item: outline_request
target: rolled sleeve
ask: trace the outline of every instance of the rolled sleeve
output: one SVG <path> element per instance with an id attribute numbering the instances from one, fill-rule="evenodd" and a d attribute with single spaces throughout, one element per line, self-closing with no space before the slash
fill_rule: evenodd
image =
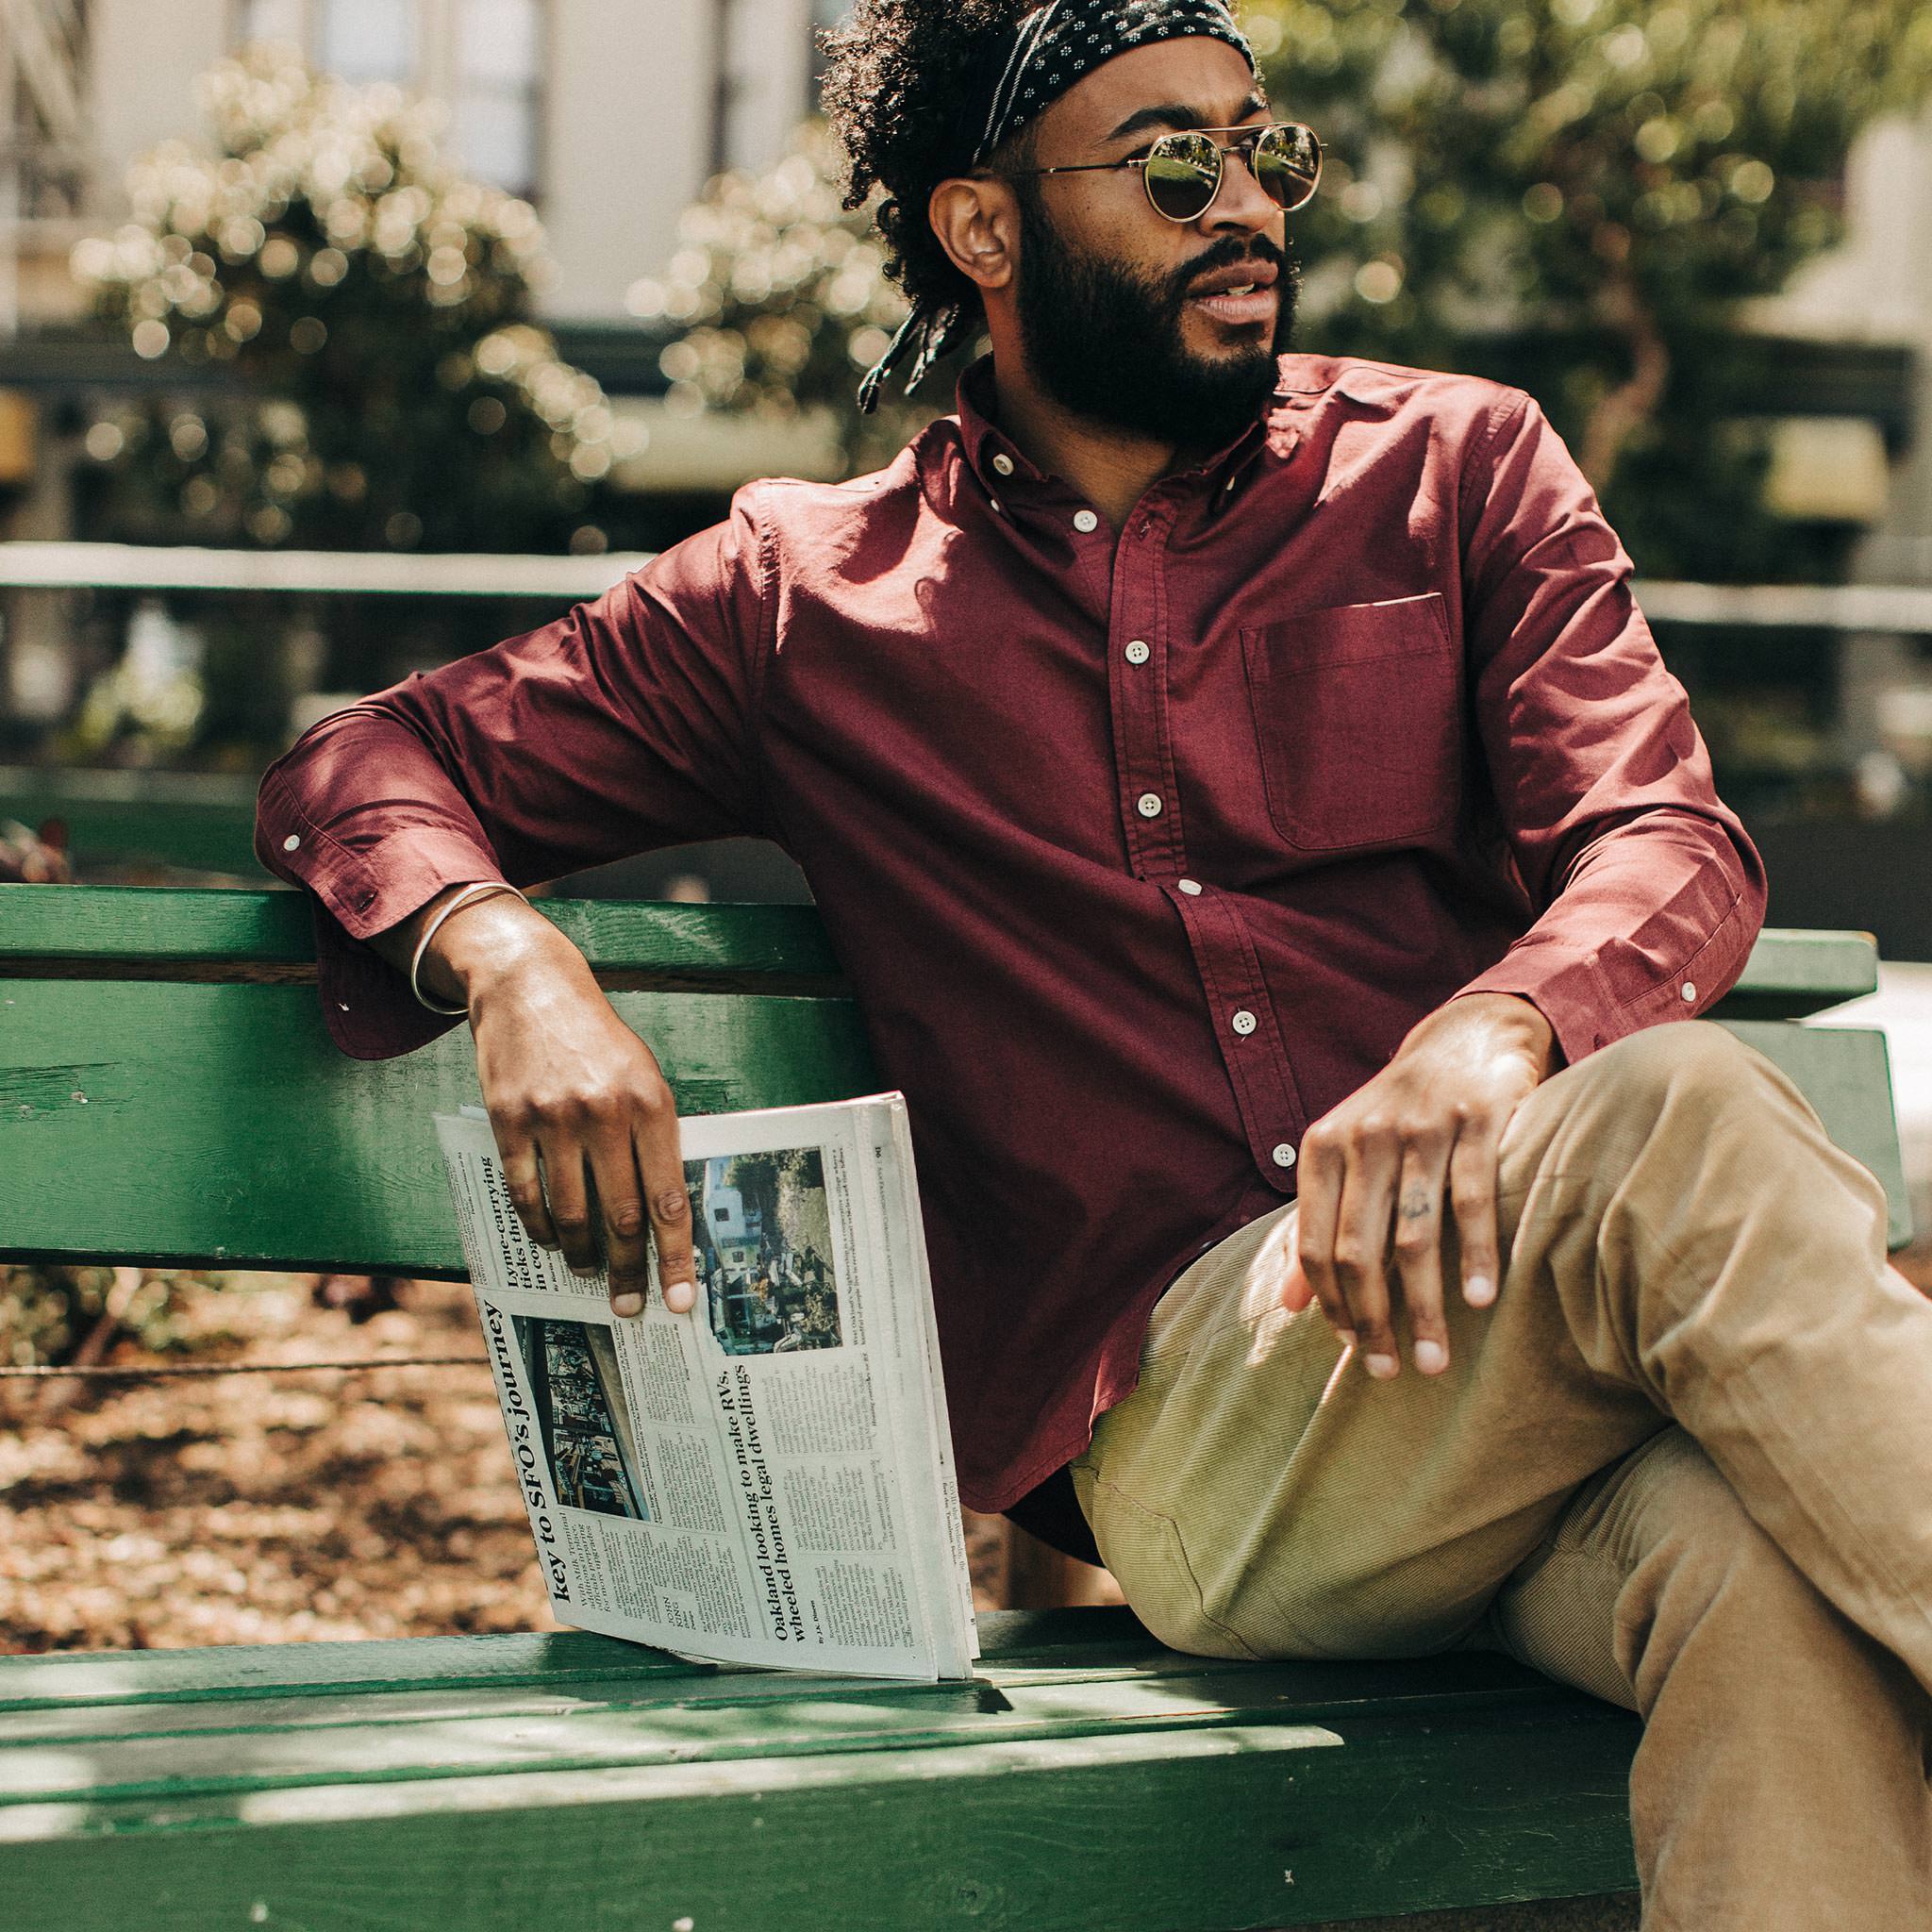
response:
<path id="1" fill-rule="evenodd" d="M 268 869 L 313 895 L 324 1015 L 338 1044 L 357 1058 L 383 1058 L 423 1044 L 451 1024 L 417 1005 L 395 972 L 363 942 L 410 916 L 449 885 L 482 879 L 529 885 L 656 846 L 765 830 L 754 719 L 766 603 L 756 504 L 745 491 L 726 522 L 681 544 L 606 594 L 543 627 L 398 685 L 321 722 L 266 774 L 258 801 L 256 850 Z"/>
<path id="2" fill-rule="evenodd" d="M 1459 991 L 1514 993 L 1539 1006 L 1571 1061 L 1648 1024 L 1704 1012 L 1741 973 L 1764 913 L 1762 863 L 1739 821 L 1717 796 L 1707 752 L 1681 686 L 1667 671 L 1630 590 L 1631 564 L 1562 443 L 1526 395 L 1505 402 L 1465 483 L 1465 623 L 1475 689 L 1475 724 L 1486 755 L 1494 804 L 1514 866 L 1538 915 L 1498 963 Z"/>

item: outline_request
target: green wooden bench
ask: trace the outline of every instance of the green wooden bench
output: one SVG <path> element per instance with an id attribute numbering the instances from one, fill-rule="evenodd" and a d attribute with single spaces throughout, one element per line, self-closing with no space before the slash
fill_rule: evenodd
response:
<path id="1" fill-rule="evenodd" d="M 1232 1665 L 1164 1652 L 1124 1611 L 1080 1610 L 989 1618 L 982 1674 L 973 1686 L 908 1687 L 714 1671 L 582 1634 L 0 1658 L 0 1899 L 30 1932 L 180 1932 L 226 1925 L 341 1932 L 543 1925 L 753 1932 L 988 1924 L 1039 1932 L 1302 1925 L 1378 1914 L 1626 1890 L 1634 1884 L 1624 1794 L 1635 1721 L 1493 1657 L 1368 1666 Z M 476 1095 L 462 1032 L 401 1061 L 360 1065 L 336 1055 L 320 1029 L 307 908 L 294 895 L 0 888 L 0 1257 L 461 1273 L 428 1113 Z M 835 1098 L 875 1085 L 858 1018 L 809 908 L 551 903 L 544 908 L 587 950 L 627 1020 L 655 1043 L 685 1111 Z M 1882 1036 L 1790 1022 L 1874 987 L 1875 953 L 1858 934 L 1766 934 L 1722 1017 L 1795 1074 L 1840 1140 L 1886 1181 L 1899 1241 L 1908 1232 Z"/>

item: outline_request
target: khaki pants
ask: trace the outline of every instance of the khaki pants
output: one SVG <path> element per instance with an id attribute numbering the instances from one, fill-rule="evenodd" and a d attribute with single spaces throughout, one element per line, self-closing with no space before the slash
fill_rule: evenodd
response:
<path id="1" fill-rule="evenodd" d="M 1801 1094 L 1767 1061 L 1710 1024 L 1684 1022 L 1630 1037 L 1545 1082 L 1511 1120 L 1500 1170 L 1506 1278 L 1491 1310 L 1451 1306 L 1451 1369 L 1377 1384 L 1347 1358 L 1317 1308 L 1289 1316 L 1275 1298 L 1294 1224 L 1291 1207 L 1239 1231 L 1185 1273 L 1154 1311 L 1137 1391 L 1106 1416 L 1073 1475 L 1103 1556 L 1141 1620 L 1174 1648 L 1224 1657 L 1374 1657 L 1490 1642 L 1646 1719 L 1632 1778 L 1633 1821 L 1648 1932 L 1924 1932 L 1932 1926 L 1932 1813 L 1924 1763 L 1932 1690 L 1932 1307 L 1884 1262 L 1885 1201 L 1872 1176 L 1831 1145 Z"/>

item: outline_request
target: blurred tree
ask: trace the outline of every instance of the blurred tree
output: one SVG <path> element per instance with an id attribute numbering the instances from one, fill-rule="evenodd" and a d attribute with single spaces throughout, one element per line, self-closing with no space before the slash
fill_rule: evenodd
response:
<path id="1" fill-rule="evenodd" d="M 195 404 L 153 404 L 94 424 L 86 444 L 100 469 L 97 521 L 107 531 L 154 541 L 466 550 L 603 548 L 591 494 L 620 453 L 618 427 L 595 380 L 558 359 L 552 339 L 528 319 L 541 262 L 541 228 L 529 204 L 459 177 L 437 153 L 435 110 L 386 87 L 357 88 L 310 74 L 286 53 L 260 47 L 215 67 L 201 83 L 213 150 L 171 142 L 139 162 L 129 176 L 134 217 L 113 236 L 81 242 L 73 265 L 103 315 L 126 322 L 138 355 L 174 360 L 195 384 Z"/>
<path id="2" fill-rule="evenodd" d="M 1722 364 L 1740 298 L 1771 294 L 1841 234 L 1841 180 L 1852 142 L 1878 115 L 1911 108 L 1932 93 L 1932 11 L 1911 0 L 1250 0 L 1243 10 L 1279 109 L 1316 124 L 1330 150 L 1323 190 L 1295 229 L 1305 265 L 1305 344 L 1504 375 L 1530 387 L 1567 435 L 1645 568 L 1771 576 L 1816 567 L 1757 508 L 1764 447 L 1736 417 L 1740 401 Z"/>
<path id="3" fill-rule="evenodd" d="M 860 418 L 853 402 L 859 378 L 882 352 L 906 312 L 905 301 L 887 276 L 871 206 L 850 212 L 841 206 L 841 162 L 836 144 L 821 124 L 801 127 L 789 155 L 762 176 L 735 172 L 716 177 L 679 221 L 679 246 L 661 276 L 641 279 L 630 290 L 628 306 L 641 319 L 663 328 L 669 338 L 660 357 L 671 411 L 693 415 L 711 409 L 787 421 L 805 411 L 823 411 L 850 474 L 888 460 L 920 424 L 951 404 L 949 382 L 936 375 L 910 405 L 891 387 L 874 418 Z"/>

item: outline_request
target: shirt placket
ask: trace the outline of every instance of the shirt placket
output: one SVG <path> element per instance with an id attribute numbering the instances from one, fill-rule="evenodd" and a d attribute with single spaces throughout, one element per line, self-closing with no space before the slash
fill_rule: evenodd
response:
<path id="1" fill-rule="evenodd" d="M 1174 641 L 1165 563 L 1174 510 L 1167 506 L 1139 508 L 1120 537 L 1114 555 L 1108 640 L 1108 672 L 1122 818 L 1130 863 L 1136 874 L 1160 886 L 1181 917 L 1257 1174 L 1271 1191 L 1292 1192 L 1296 1145 L 1305 1117 L 1281 1034 L 1252 940 L 1232 897 L 1189 874 L 1183 808 L 1173 754 L 1169 656 Z"/>

